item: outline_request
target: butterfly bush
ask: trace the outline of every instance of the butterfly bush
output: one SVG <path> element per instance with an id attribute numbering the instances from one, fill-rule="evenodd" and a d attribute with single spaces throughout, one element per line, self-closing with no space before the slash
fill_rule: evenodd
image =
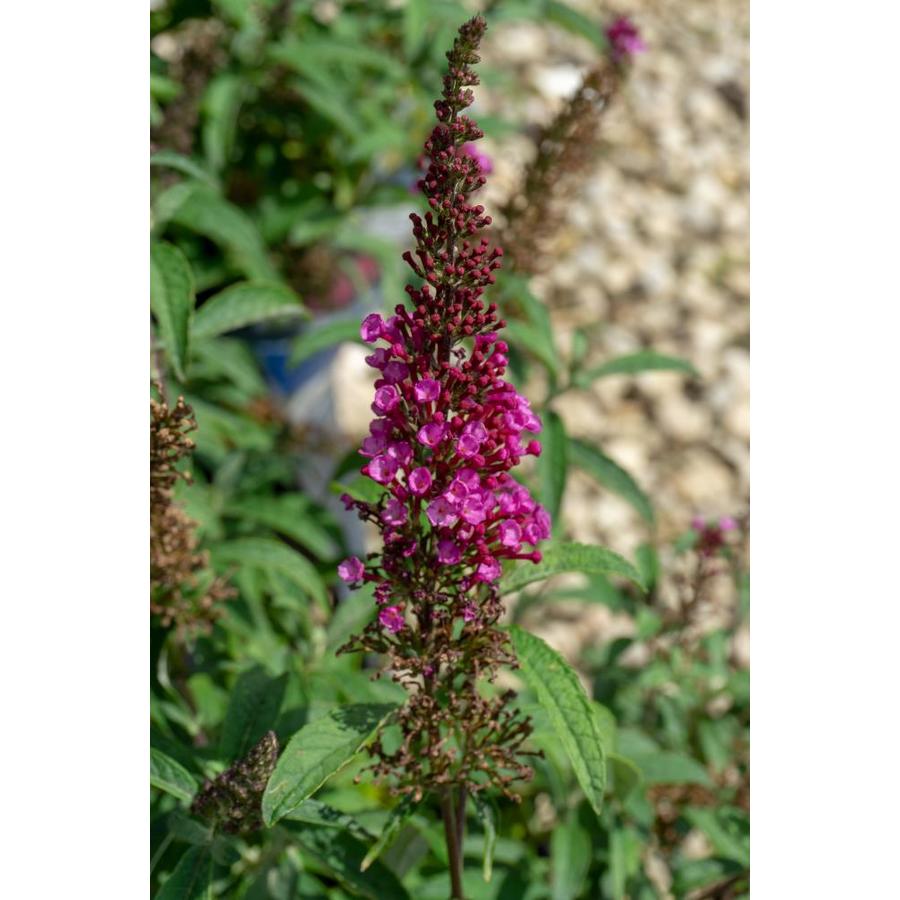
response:
<path id="1" fill-rule="evenodd" d="M 367 461 L 360 471 L 384 490 L 377 503 L 343 496 L 344 504 L 380 529 L 383 549 L 362 560 L 353 556 L 339 565 L 339 576 L 350 585 L 372 584 L 379 614 L 365 631 L 342 649 L 388 654 L 392 676 L 409 688 L 408 702 L 398 716 L 404 737 L 400 749 L 389 753 L 379 739 L 373 745 L 379 773 L 399 775 L 399 790 L 419 794 L 426 788 L 459 783 L 477 791 L 492 782 L 504 787 L 512 777 L 527 775 L 529 770 L 515 760 L 516 750 L 531 728 L 506 707 L 507 695 L 484 699 L 474 685 L 480 675 L 492 680 L 500 664 L 515 664 L 503 633 L 495 625 L 502 611 L 497 585 L 504 560 L 541 561 L 537 545 L 550 534 L 550 516 L 510 473 L 526 455 L 539 456 L 541 423 L 526 400 L 506 378 L 508 346 L 500 336 L 505 323 L 483 298 L 504 253 L 480 234 L 492 219 L 470 196 L 484 185 L 489 163 L 472 145 L 484 134 L 462 111 L 471 105 L 477 77 L 471 70 L 486 23 L 478 16 L 462 26 L 451 51 L 441 99 L 434 103 L 438 122 L 423 146 L 428 169 L 418 184 L 430 207 L 423 216 L 410 214 L 416 247 L 402 255 L 417 279 L 406 287 L 409 305 L 398 305 L 389 319 L 373 312 L 362 321 L 361 338 L 373 347 L 365 362 L 377 371 L 369 432 L 359 451 Z"/>

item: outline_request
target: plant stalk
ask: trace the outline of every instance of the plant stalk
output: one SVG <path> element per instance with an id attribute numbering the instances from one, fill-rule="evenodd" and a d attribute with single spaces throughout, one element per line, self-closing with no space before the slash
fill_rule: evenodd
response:
<path id="1" fill-rule="evenodd" d="M 451 900 L 465 900 L 463 891 L 462 872 L 462 843 L 460 837 L 461 828 L 458 831 L 452 789 L 448 788 L 444 793 L 441 800 L 441 806 L 449 864 L 451 884 Z"/>

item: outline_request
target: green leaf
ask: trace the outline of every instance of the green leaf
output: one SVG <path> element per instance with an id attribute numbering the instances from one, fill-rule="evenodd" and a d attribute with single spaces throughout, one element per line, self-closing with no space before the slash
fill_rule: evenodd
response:
<path id="1" fill-rule="evenodd" d="M 670 751 L 659 751 L 651 753 L 631 754 L 631 758 L 641 771 L 647 784 L 675 784 L 690 783 L 713 787 L 711 779 L 704 767 L 694 759 L 686 755 Z"/>
<path id="2" fill-rule="evenodd" d="M 218 188 L 218 183 L 215 177 L 194 160 L 188 157 L 171 150 L 162 150 L 150 156 L 150 165 L 169 168 L 182 173 L 190 177 L 203 182 L 214 188 Z"/>
<path id="3" fill-rule="evenodd" d="M 551 834 L 552 888 L 552 900 L 575 900 L 584 896 L 585 882 L 591 862 L 592 848 L 590 835 L 579 823 L 575 817 L 570 815 L 569 820 L 556 826 Z"/>
<path id="4" fill-rule="evenodd" d="M 508 322 L 504 334 L 509 343 L 517 348 L 526 350 L 538 359 L 554 377 L 559 377 L 559 359 L 552 338 L 552 333 L 525 322 L 513 320 Z"/>
<path id="5" fill-rule="evenodd" d="M 642 578 L 648 589 L 652 589 L 656 585 L 659 575 L 660 566 L 658 556 L 654 547 L 651 544 L 645 543 L 639 546 L 635 552 L 635 561 Z"/>
<path id="6" fill-rule="evenodd" d="M 359 322 L 355 320 L 343 319 L 305 330 L 294 342 L 289 362 L 290 366 L 296 366 L 320 351 L 330 348 L 343 342 L 350 341 L 361 343 Z"/>
<path id="7" fill-rule="evenodd" d="M 180 250 L 171 244 L 164 242 L 153 242 L 151 246 L 151 308 L 159 326 L 161 337 L 176 376 L 181 380 L 185 380 L 191 333 L 191 319 L 195 303 L 192 272 L 189 263 Z"/>
<path id="8" fill-rule="evenodd" d="M 404 8 L 403 23 L 403 37 L 404 55 L 407 60 L 413 59 L 422 45 L 429 20 L 428 0 L 408 0 Z"/>
<path id="9" fill-rule="evenodd" d="M 392 810 L 381 834 L 377 840 L 368 851 L 360 866 L 361 871 L 368 869 L 372 864 L 392 842 L 403 825 L 409 818 L 420 803 L 407 794 Z"/>
<path id="10" fill-rule="evenodd" d="M 512 626 L 510 630 L 511 640 L 525 680 L 535 693 L 539 702 L 546 712 L 571 763 L 577 779 L 596 814 L 600 815 L 606 783 L 606 753 L 610 748 L 604 746 L 604 735 L 599 713 L 587 696 L 576 674 L 560 655 L 541 639 L 517 626 Z"/>
<path id="11" fill-rule="evenodd" d="M 150 781 L 151 785 L 172 795 L 178 799 L 187 802 L 191 801 L 197 789 L 197 783 L 193 776 L 179 763 L 155 747 L 150 748 Z"/>
<path id="12" fill-rule="evenodd" d="M 613 792 L 621 800 L 627 799 L 631 794 L 643 781 L 643 777 L 639 768 L 629 759 L 617 753 L 609 753 L 608 758 L 608 767 L 612 776 Z"/>
<path id="13" fill-rule="evenodd" d="M 182 90 L 182 86 L 176 81 L 168 78 L 158 73 L 150 72 L 150 91 L 152 97 L 164 103 L 169 101 L 180 94 Z"/>
<path id="14" fill-rule="evenodd" d="M 654 512 L 650 499 L 626 470 L 595 447 L 579 439 L 569 438 L 568 457 L 571 463 L 591 475 L 602 485 L 618 495 L 631 504 L 648 523 L 652 524 L 654 520 Z"/>
<path id="15" fill-rule="evenodd" d="M 685 818 L 707 836 L 717 855 L 738 863 L 745 868 L 749 868 L 750 862 L 750 854 L 747 840 L 739 837 L 729 832 L 720 821 L 715 811 L 709 808 L 689 807 L 684 812 Z"/>
<path id="16" fill-rule="evenodd" d="M 275 319 L 296 318 L 305 318 L 309 315 L 293 291 L 283 285 L 254 282 L 243 282 L 228 287 L 205 302 L 196 313 L 193 332 L 196 336 L 205 338 L 212 337 L 250 325 Z"/>
<path id="17" fill-rule="evenodd" d="M 497 841 L 496 816 L 492 805 L 487 801 L 482 792 L 478 792 L 473 795 L 474 804 L 484 832 L 483 867 L 483 877 L 486 883 L 491 881 L 494 855 Z"/>
<path id="18" fill-rule="evenodd" d="M 547 509 L 554 524 L 558 522 L 560 509 L 565 490 L 568 467 L 568 442 L 563 422 L 557 413 L 549 410 L 542 413 L 543 429 L 541 434 L 542 452 L 537 461 L 537 465 L 540 481 L 540 500 Z"/>
<path id="19" fill-rule="evenodd" d="M 275 496 L 256 495 L 250 498 L 229 502 L 224 511 L 225 515 L 264 525 L 290 538 L 321 559 L 333 559 L 339 551 L 336 541 L 329 533 L 313 516 L 309 501 L 300 493 Z"/>
<path id="20" fill-rule="evenodd" d="M 231 692 L 220 739 L 220 756 L 229 763 L 241 759 L 274 726 L 284 697 L 288 677 L 286 673 L 274 678 L 258 665 L 240 674 Z"/>
<path id="21" fill-rule="evenodd" d="M 283 574 L 296 584 L 306 594 L 312 597 L 325 609 L 331 611 L 327 590 L 318 572 L 309 560 L 277 539 L 261 537 L 246 537 L 214 545 L 210 551 L 214 566 L 220 572 L 232 565 L 247 566 L 265 570 L 273 569 Z"/>
<path id="22" fill-rule="evenodd" d="M 567 4 L 553 0 L 546 0 L 545 11 L 546 19 L 574 34 L 584 37 L 592 43 L 600 51 L 605 53 L 608 48 L 608 43 L 602 28 L 592 20 Z"/>
<path id="23" fill-rule="evenodd" d="M 627 880 L 636 874 L 640 864 L 641 843 L 639 836 L 632 829 L 616 828 L 610 834 L 609 842 L 610 852 L 610 874 L 613 888 L 612 892 L 614 900 L 626 900 Z"/>
<path id="24" fill-rule="evenodd" d="M 642 589 L 646 589 L 640 574 L 627 560 L 605 547 L 558 541 L 551 541 L 541 545 L 542 561 L 536 564 L 529 562 L 520 563 L 503 576 L 500 582 L 501 593 L 506 594 L 519 590 L 529 584 L 563 572 L 581 572 L 589 574 L 616 575 L 626 578 Z"/>
<path id="25" fill-rule="evenodd" d="M 698 375 L 692 364 L 680 358 L 664 355 L 651 350 L 644 350 L 628 355 L 619 357 L 592 369 L 580 373 L 577 378 L 577 384 L 582 387 L 587 387 L 596 379 L 612 375 L 623 374 L 632 375 L 647 371 L 679 371 L 689 375 Z"/>
<path id="26" fill-rule="evenodd" d="M 356 755 L 379 725 L 396 707 L 392 704 L 355 704 L 332 710 L 329 714 L 306 725 L 292 737 L 280 758 L 266 788 L 262 803 L 263 820 L 270 826 L 286 815 L 314 793 L 326 780 L 338 771 Z M 364 851 L 360 856 L 361 863 Z"/>
<path id="27" fill-rule="evenodd" d="M 359 475 L 349 483 L 332 482 L 329 490 L 338 495 L 347 494 L 355 500 L 376 505 L 385 492 L 385 487 L 365 476 Z"/>
<path id="28" fill-rule="evenodd" d="M 202 103 L 204 119 L 202 127 L 202 142 L 206 159 L 214 171 L 221 172 L 229 160 L 234 141 L 238 115 L 242 100 L 244 87 L 241 78 L 231 73 L 224 73 L 215 77 L 208 85 Z"/>
<path id="29" fill-rule="evenodd" d="M 175 185 L 158 198 L 156 204 L 158 218 L 163 221 L 167 219 L 210 239 L 223 248 L 234 263 L 248 278 L 268 282 L 281 282 L 280 275 L 269 259 L 267 250 L 254 223 L 247 215 L 204 184 L 194 182 Z"/>
<path id="30" fill-rule="evenodd" d="M 296 808 L 287 813 L 283 819 L 337 829 L 345 830 L 357 838 L 368 843 L 372 841 L 373 837 L 355 818 L 314 799 L 307 799 Z"/>
<path id="31" fill-rule="evenodd" d="M 312 856 L 333 873 L 345 888 L 355 895 L 375 900 L 409 900 L 409 895 L 397 876 L 379 860 L 364 872 L 360 867 L 366 852 L 366 846 L 348 834 L 331 829 L 297 824 L 283 820 L 282 825 L 287 828 L 302 850 Z"/>
<path id="32" fill-rule="evenodd" d="M 213 861 L 209 846 L 193 846 L 183 855 L 175 869 L 156 895 L 156 900 L 207 900 L 212 897 L 212 871 Z"/>

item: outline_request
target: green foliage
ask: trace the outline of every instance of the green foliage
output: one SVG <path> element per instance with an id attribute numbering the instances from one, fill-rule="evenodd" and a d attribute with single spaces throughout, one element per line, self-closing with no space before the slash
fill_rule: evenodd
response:
<path id="1" fill-rule="evenodd" d="M 294 735 L 281 756 L 271 777 L 263 799 L 263 815 L 267 825 L 272 825 L 313 794 L 330 777 L 345 765 L 360 751 L 376 728 L 394 708 L 390 705 L 357 704 L 336 709 L 304 727 Z"/>
<path id="2" fill-rule="evenodd" d="M 151 785 L 172 795 L 180 800 L 190 802 L 197 788 L 197 782 L 190 773 L 176 761 L 154 747 L 151 747 L 150 754 L 151 767 L 150 772 L 150 781 Z"/>
<path id="3" fill-rule="evenodd" d="M 500 583 L 501 593 L 511 593 L 533 583 L 563 572 L 578 572 L 593 574 L 621 576 L 643 589 L 644 583 L 640 574 L 631 563 L 607 548 L 569 542 L 549 541 L 542 545 L 542 561 L 536 564 L 525 562 L 517 564 L 505 573 Z"/>
<path id="4" fill-rule="evenodd" d="M 579 386 L 588 386 L 594 381 L 600 378 L 619 374 L 632 375 L 650 371 L 676 371 L 691 375 L 697 375 L 696 369 L 687 361 L 676 357 L 663 355 L 651 350 L 644 350 L 629 355 L 616 358 L 596 367 L 580 373 L 576 379 Z"/>
<path id="5" fill-rule="evenodd" d="M 151 306 L 175 373 L 180 378 L 184 379 L 187 365 L 190 337 L 191 320 L 194 304 L 194 289 L 191 269 L 183 255 L 177 248 L 164 242 L 156 242 L 151 247 Z"/>
<path id="6" fill-rule="evenodd" d="M 605 744 L 604 732 L 597 709 L 590 703 L 575 673 L 560 655 L 539 638 L 514 625 L 511 630 L 511 639 L 525 679 L 547 713 L 557 736 L 570 760 L 577 779 L 594 811 L 600 815 L 606 783 L 606 753 L 613 748 Z"/>
<path id="7" fill-rule="evenodd" d="M 355 784 L 363 747 L 396 706 L 398 686 L 370 679 L 362 660 L 335 651 L 377 613 L 370 586 L 345 597 L 334 572 L 338 559 L 360 550 L 324 491 L 375 500 L 383 489 L 355 475 L 360 457 L 334 449 L 335 468 L 307 492 L 296 476 L 310 452 L 278 405 L 256 341 L 259 335 L 283 339 L 288 371 L 315 367 L 318 354 L 359 337 L 359 309 L 390 308 L 403 298 L 398 244 L 386 238 L 378 216 L 407 215 L 417 202 L 408 192 L 452 34 L 468 11 L 455 0 L 340 5 L 333 22 L 320 22 L 318 4 L 166 1 L 151 14 L 152 32 L 180 45 L 198 20 L 221 28 L 220 56 L 202 80 L 186 144 L 162 138 L 187 95 L 186 74 L 154 55 L 151 88 L 154 150 L 151 156 L 153 371 L 170 400 L 184 394 L 198 421 L 188 484 L 178 484 L 174 497 L 193 523 L 204 565 L 197 588 L 221 578 L 232 592 L 209 631 L 183 632 L 153 624 L 151 681 L 151 894 L 158 898 L 446 898 L 448 858 L 434 796 L 399 803 L 365 777 Z M 747 873 L 747 817 L 733 779 L 746 771 L 748 680 L 729 658 L 730 629 L 706 635 L 694 646 L 681 647 L 682 631 L 654 601 L 672 555 L 655 542 L 653 502 L 629 472 L 592 443 L 572 436 L 552 406 L 555 398 L 605 377 L 669 370 L 697 377 L 689 362 L 646 350 L 587 368 L 592 330 L 576 333 L 566 360 L 549 312 L 522 276 L 503 270 L 492 295 L 507 317 L 512 377 L 547 386 L 534 408 L 544 421 L 543 452 L 532 474 L 537 495 L 554 516 L 554 539 L 542 545 L 543 562 L 520 561 L 505 572 L 500 588 L 507 594 L 536 585 L 522 595 L 516 615 L 557 599 L 604 604 L 635 621 L 635 634 L 588 648 L 571 668 L 551 646 L 515 625 L 509 635 L 522 669 L 522 709 L 535 717 L 533 781 L 515 783 L 521 805 L 492 794 L 473 796 L 464 846 L 466 897 L 643 898 L 656 896 L 642 864 L 646 848 L 658 845 L 655 791 L 693 791 L 677 811 L 676 832 L 697 828 L 707 836 L 714 856 L 690 861 L 675 849 L 665 852 L 676 897 Z M 271 728 L 283 748 L 261 804 L 267 827 L 235 838 L 188 813 L 200 785 L 238 760 Z M 573 465 L 633 506 L 649 528 L 633 564 L 609 549 L 570 542 L 560 509 Z M 498 3 L 492 29 L 523 18 L 548 22 L 600 49 L 605 45 L 602 23 L 554 0 Z M 344 276 L 352 282 L 353 310 L 339 310 L 331 289 Z M 587 585 L 565 590 L 543 581 L 564 571 L 584 573 Z M 623 653 L 656 641 L 646 666 L 624 665 Z M 528 123 L 483 117 L 492 135 L 525 129 Z M 361 257 L 376 264 L 375 287 L 358 273 Z M 748 582 L 741 574 L 740 618 L 748 615 Z M 689 532 L 676 548 L 684 559 L 696 537 Z M 509 78 L 509 73 L 487 71 L 484 80 Z"/>
<path id="8" fill-rule="evenodd" d="M 619 495 L 635 508 L 646 522 L 652 524 L 654 520 L 654 512 L 650 499 L 628 472 L 598 448 L 578 439 L 569 439 L 567 454 L 571 463 L 594 477 L 598 483 Z"/>
<path id="9" fill-rule="evenodd" d="M 230 287 L 210 298 L 198 312 L 193 327 L 193 334 L 199 338 L 214 337 L 253 324 L 288 318 L 302 318 L 308 316 L 293 293 L 282 285 L 251 282 L 243 282 Z"/>

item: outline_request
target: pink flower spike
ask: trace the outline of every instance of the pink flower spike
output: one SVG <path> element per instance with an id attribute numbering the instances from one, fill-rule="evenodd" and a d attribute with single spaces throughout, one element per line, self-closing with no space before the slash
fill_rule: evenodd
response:
<path id="1" fill-rule="evenodd" d="M 395 634 L 401 631 L 405 625 L 405 620 L 399 606 L 388 606 L 380 610 L 379 615 L 379 623 L 388 631 Z"/>
<path id="2" fill-rule="evenodd" d="M 723 532 L 732 531 L 737 529 L 738 525 L 735 519 L 729 516 L 724 516 L 719 521 L 719 527 Z"/>
<path id="3" fill-rule="evenodd" d="M 357 557 L 353 556 L 340 563 L 337 569 L 339 577 L 348 584 L 352 584 L 362 580 L 365 570 L 363 563 Z"/>
<path id="4" fill-rule="evenodd" d="M 463 608 L 463 620 L 468 623 L 474 621 L 478 616 L 478 610 L 474 603 L 468 601 Z"/>
<path id="5" fill-rule="evenodd" d="M 443 539 L 438 542 L 438 559 L 442 564 L 449 565 L 456 565 L 461 560 L 461 551 L 454 541 L 447 539 Z"/>
<path id="6" fill-rule="evenodd" d="M 371 343 L 378 339 L 381 335 L 384 325 L 381 315 L 376 313 L 372 313 L 363 320 L 360 330 L 360 334 L 363 341 Z"/>
<path id="7" fill-rule="evenodd" d="M 431 402 L 437 399 L 440 393 L 440 386 L 439 382 L 433 379 L 422 379 L 416 383 L 414 390 L 416 400 L 420 402 Z"/>
<path id="8" fill-rule="evenodd" d="M 418 467 L 408 474 L 407 483 L 412 493 L 421 496 L 427 493 L 431 486 L 432 482 L 432 477 L 430 471 L 424 467 Z"/>

